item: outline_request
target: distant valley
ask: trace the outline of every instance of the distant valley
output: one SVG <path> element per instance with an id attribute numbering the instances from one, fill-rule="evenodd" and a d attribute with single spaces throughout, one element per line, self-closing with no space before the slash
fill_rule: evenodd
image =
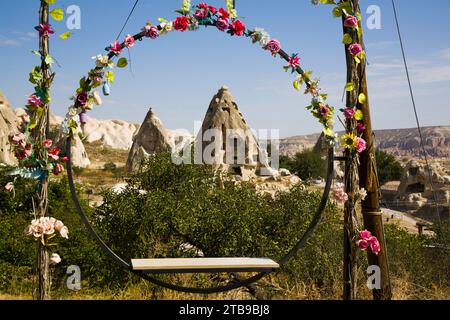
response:
<path id="1" fill-rule="evenodd" d="M 419 135 L 417 128 L 410 128 L 408 129 L 397 129 L 375 130 L 375 137 L 376 147 L 398 157 L 410 157 L 419 158 L 422 154 Z M 428 127 L 422 128 L 422 132 L 424 139 L 426 151 L 430 157 L 437 158 L 443 158 L 450 157 L 450 126 L 437 126 L 435 127 Z M 308 148 L 313 148 L 321 134 L 312 134 L 310 135 L 294 136 L 280 140 L 280 153 L 284 155 L 293 156 L 295 153 Z"/>

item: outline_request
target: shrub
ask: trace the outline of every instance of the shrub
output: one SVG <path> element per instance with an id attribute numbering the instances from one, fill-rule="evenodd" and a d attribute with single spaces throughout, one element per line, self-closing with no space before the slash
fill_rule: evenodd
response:
<path id="1" fill-rule="evenodd" d="M 8 288 L 14 287 L 11 281 L 22 278 L 23 274 L 31 275 L 36 255 L 36 245 L 34 239 L 26 236 L 24 232 L 26 227 L 34 217 L 32 199 L 36 197 L 36 182 L 17 178 L 15 182 L 15 196 L 0 189 L 0 219 L 2 223 L 0 229 L 0 277 L 3 282 L 0 287 Z M 84 278 L 89 280 L 94 284 L 102 283 L 105 259 L 94 242 L 90 239 L 84 226 L 75 209 L 68 186 L 67 179 L 61 181 L 51 181 L 49 185 L 49 215 L 61 220 L 69 227 L 69 240 L 61 240 L 53 250 L 62 256 L 62 262 L 55 269 L 55 284 L 63 283 L 62 279 L 65 275 L 66 268 L 70 265 L 80 265 Z M 5 174 L 9 170 L 3 170 L 0 174 L 0 182 L 2 186 L 11 178 Z M 8 274 L 12 268 L 17 268 L 17 274 Z M 25 281 L 30 279 L 21 279 Z"/>
<path id="2" fill-rule="evenodd" d="M 288 156 L 280 155 L 279 160 L 279 167 L 282 168 L 286 169 L 292 172 L 295 170 L 293 170 L 292 161 Z"/>
<path id="3" fill-rule="evenodd" d="M 72 168 L 73 170 L 74 175 L 81 175 L 85 173 L 86 169 L 81 167 L 74 167 Z"/>
<path id="4" fill-rule="evenodd" d="M 199 249 L 207 256 L 265 256 L 277 260 L 291 248 L 310 222 L 320 199 L 320 194 L 308 191 L 298 185 L 289 192 L 276 194 L 275 198 L 259 194 L 252 183 L 235 184 L 228 181 L 222 189 L 217 187 L 214 171 L 208 166 L 183 165 L 177 166 L 171 163 L 170 155 L 161 154 L 149 159 L 143 170 L 129 178 L 129 185 L 124 192 L 119 194 L 108 190 L 104 191 L 104 204 L 96 209 L 92 209 L 82 200 L 82 204 L 97 230 L 111 248 L 125 259 L 152 257 L 194 257 Z M 54 287 L 60 294 L 65 292 L 65 270 L 70 265 L 81 266 L 83 284 L 103 291 L 109 289 L 114 291 L 140 280 L 126 271 L 114 265 L 88 236 L 87 232 L 73 205 L 66 179 L 51 182 L 49 187 L 50 215 L 63 220 L 70 230 L 69 240 L 61 241 L 55 250 L 62 256 L 62 263 L 54 268 Z M 332 204 L 328 204 L 323 220 L 304 248 L 281 270 L 267 282 L 261 282 L 258 286 L 271 296 L 271 287 L 262 285 L 273 281 L 283 288 L 293 288 L 302 284 L 319 288 L 322 297 L 337 297 L 335 288 L 340 288 L 342 279 L 342 223 L 338 211 Z M 34 241 L 24 235 L 23 230 L 32 217 L 31 199 L 35 194 L 35 183 L 18 178 L 16 182 L 16 197 L 0 188 L 0 217 L 2 224 L 0 231 L 0 291 L 15 294 L 19 292 L 31 292 L 33 287 L 32 274 L 36 248 Z M 392 225 L 386 225 L 385 229 L 392 277 L 404 279 L 414 285 L 414 297 L 424 297 L 427 288 L 439 287 L 447 288 L 450 281 L 448 271 L 450 222 L 444 222 L 435 229 L 436 236 L 420 237 Z M 219 277 L 196 275 L 187 278 L 169 275 L 163 277 L 174 284 L 191 278 L 190 286 L 215 285 Z M 361 252 L 358 256 L 361 281 L 367 264 L 365 254 Z M 11 180 L 0 168 L 0 184 L 4 185 Z M 189 250 L 182 246 L 187 243 L 193 244 L 197 249 Z M 423 288 L 420 296 L 417 288 Z"/>
<path id="5" fill-rule="evenodd" d="M 448 221 L 443 223 L 435 229 L 436 236 L 421 236 L 409 233 L 405 230 L 394 225 L 385 225 L 386 235 L 390 268 L 391 274 L 400 277 L 405 277 L 412 283 L 422 288 L 431 288 L 434 286 L 447 286 L 450 282 L 450 275 L 448 271 L 449 259 L 448 251 L 450 247 L 448 238 L 444 235 L 449 234 L 450 224 Z"/>
<path id="6" fill-rule="evenodd" d="M 117 165 L 116 164 L 112 162 L 109 162 L 105 164 L 104 165 L 103 169 L 107 171 L 115 171 L 117 169 Z"/>
<path id="7" fill-rule="evenodd" d="M 104 192 L 104 203 L 96 212 L 96 223 L 108 243 L 114 244 L 114 248 L 124 259 L 152 257 L 193 257 L 197 250 L 185 251 L 182 245 L 188 242 L 207 256 L 243 256 L 256 257 L 265 256 L 279 259 L 293 246 L 309 224 L 320 200 L 319 193 L 306 191 L 300 185 L 287 193 L 280 193 L 274 199 L 269 196 L 259 194 L 252 183 L 235 184 L 226 182 L 224 189 L 217 188 L 215 172 L 207 166 L 185 165 L 177 166 L 172 164 L 170 155 L 157 155 L 150 159 L 142 172 L 131 178 L 129 187 L 122 193 Z M 329 247 L 340 246 L 340 225 L 336 209 L 330 205 L 326 212 L 328 219 L 321 224 L 318 234 L 313 237 L 307 249 L 300 254 L 301 258 L 293 260 L 284 271 L 294 279 L 314 280 L 318 283 L 324 283 L 335 276 L 340 266 L 340 252 Z"/>

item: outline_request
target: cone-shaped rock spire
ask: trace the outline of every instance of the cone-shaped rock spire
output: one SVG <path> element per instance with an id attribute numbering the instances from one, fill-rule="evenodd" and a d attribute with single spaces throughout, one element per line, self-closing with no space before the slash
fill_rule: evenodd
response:
<path id="1" fill-rule="evenodd" d="M 172 149 L 172 145 L 169 133 L 151 107 L 144 121 L 138 132 L 133 139 L 133 144 L 128 157 L 127 168 L 130 171 L 138 170 L 143 160 L 150 155 L 160 152 L 170 152 Z"/>
<path id="2" fill-rule="evenodd" d="M 255 172 L 261 168 L 267 166 L 261 164 L 261 155 L 259 144 L 253 133 L 244 118 L 228 87 L 223 86 L 213 98 L 210 104 L 204 119 L 201 130 L 197 137 L 195 146 L 196 154 L 196 161 L 214 165 L 214 166 L 229 172 L 244 175 Z"/>

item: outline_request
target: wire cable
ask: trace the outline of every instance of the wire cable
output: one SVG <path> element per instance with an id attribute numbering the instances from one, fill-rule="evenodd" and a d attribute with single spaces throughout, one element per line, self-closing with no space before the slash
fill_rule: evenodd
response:
<path id="1" fill-rule="evenodd" d="M 417 109 L 414 93 L 412 85 L 407 61 L 400 27 L 397 11 L 395 3 L 395 0 L 392 0 L 392 5 L 396 24 L 403 60 L 405 69 L 411 98 L 414 112 L 417 126 L 419 134 L 421 147 L 427 168 L 429 178 L 430 186 L 434 198 L 434 202 L 437 203 L 437 196 L 436 191 L 433 184 L 432 174 L 432 170 L 429 163 L 428 154 L 425 147 L 423 135 L 421 126 L 418 114 Z M 441 223 L 441 220 L 438 207 L 436 205 L 436 212 L 439 223 Z"/>
<path id="2" fill-rule="evenodd" d="M 117 40 L 119 39 L 128 23 L 137 6 L 139 2 L 139 0 L 136 0 L 136 1 L 129 14 L 123 26 L 116 39 Z"/>

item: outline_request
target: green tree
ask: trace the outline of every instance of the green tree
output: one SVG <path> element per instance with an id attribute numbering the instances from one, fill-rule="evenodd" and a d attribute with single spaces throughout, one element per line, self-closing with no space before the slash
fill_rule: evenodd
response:
<path id="1" fill-rule="evenodd" d="M 378 176 L 380 185 L 384 184 L 390 181 L 396 181 L 401 179 L 403 173 L 403 169 L 402 165 L 398 162 L 394 156 L 385 152 L 381 150 L 377 149 L 376 152 L 376 159 Z"/>
<path id="2" fill-rule="evenodd" d="M 322 159 L 320 155 L 316 153 L 310 149 L 308 149 L 303 151 L 296 154 L 294 158 L 287 162 L 287 165 L 292 172 L 298 175 L 301 179 L 305 180 L 312 179 L 320 177 L 324 177 L 326 174 L 326 160 Z"/>

